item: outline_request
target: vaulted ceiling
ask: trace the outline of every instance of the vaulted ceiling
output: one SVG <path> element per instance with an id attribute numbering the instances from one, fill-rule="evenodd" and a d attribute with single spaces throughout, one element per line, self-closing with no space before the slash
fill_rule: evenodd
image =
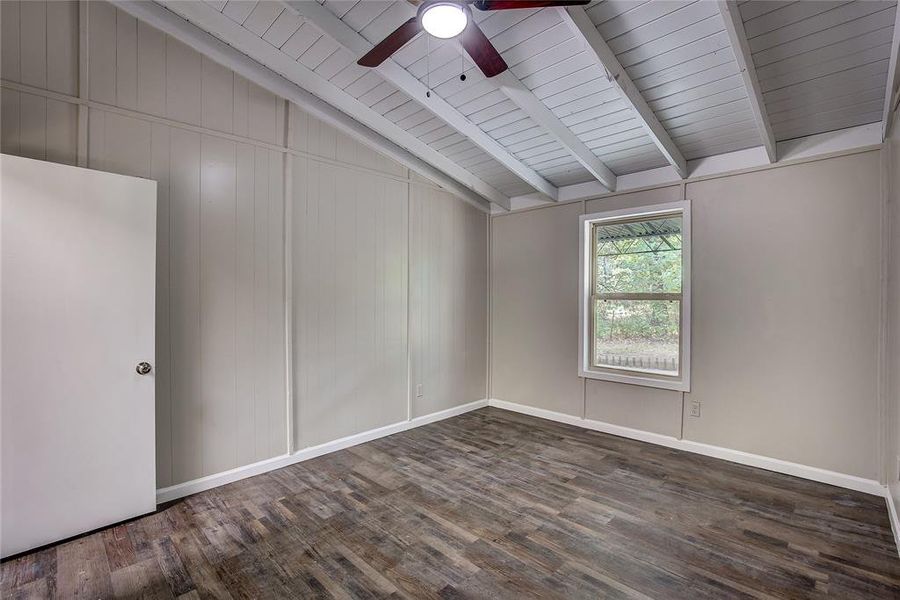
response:
<path id="1" fill-rule="evenodd" d="M 422 33 L 375 70 L 356 65 L 358 58 L 417 11 L 405 0 L 222 1 L 157 3 L 345 112 L 498 205 L 508 207 L 508 198 L 537 192 L 554 201 L 561 187 L 595 181 L 615 190 L 617 176 L 670 165 L 682 176 L 689 174 L 685 161 L 765 145 L 771 160 L 775 160 L 775 142 L 883 120 L 897 77 L 896 1 L 867 0 L 714 2 L 701 0 L 607 0 L 582 7 L 473 12 L 475 19 L 511 68 L 499 76 L 487 80 L 454 40 L 442 41 Z"/>

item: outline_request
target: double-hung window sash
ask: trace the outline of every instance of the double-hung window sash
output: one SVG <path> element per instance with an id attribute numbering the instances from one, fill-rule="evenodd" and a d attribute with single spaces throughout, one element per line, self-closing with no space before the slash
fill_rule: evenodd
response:
<path id="1" fill-rule="evenodd" d="M 599 221 L 591 224 L 590 255 L 591 259 L 590 306 L 590 361 L 592 368 L 645 373 L 662 376 L 678 377 L 681 373 L 682 273 L 682 213 L 675 213 Z"/>

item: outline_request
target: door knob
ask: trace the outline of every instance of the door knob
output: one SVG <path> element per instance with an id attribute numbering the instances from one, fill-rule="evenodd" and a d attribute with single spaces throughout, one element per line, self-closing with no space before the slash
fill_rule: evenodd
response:
<path id="1" fill-rule="evenodd" d="M 149 374 L 152 369 L 151 363 L 145 362 L 139 362 L 136 367 L 136 372 L 141 375 Z"/>

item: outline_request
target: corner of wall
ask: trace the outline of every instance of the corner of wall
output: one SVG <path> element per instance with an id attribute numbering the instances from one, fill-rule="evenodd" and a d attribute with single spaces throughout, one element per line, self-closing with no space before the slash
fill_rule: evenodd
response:
<path id="1" fill-rule="evenodd" d="M 883 397 L 885 405 L 883 414 L 886 424 L 883 440 L 883 470 L 887 486 L 887 499 L 896 542 L 900 549 L 900 472 L 900 123 L 896 123 L 898 116 L 895 111 L 893 117 L 895 124 L 884 145 L 886 176 L 885 233 L 886 275 L 885 280 L 884 341 L 883 372 Z"/>

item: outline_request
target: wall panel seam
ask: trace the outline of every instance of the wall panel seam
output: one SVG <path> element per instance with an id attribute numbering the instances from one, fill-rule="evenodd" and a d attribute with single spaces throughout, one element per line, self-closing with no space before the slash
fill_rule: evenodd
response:
<path id="1" fill-rule="evenodd" d="M 79 28 L 78 73 L 78 82 L 77 87 L 79 100 L 86 101 L 89 95 L 89 79 L 88 75 L 89 69 L 89 10 L 86 0 L 79 0 L 78 6 L 79 10 L 79 17 L 78 24 Z M 79 167 L 87 167 L 89 142 L 88 138 L 89 126 L 89 110 L 86 104 L 79 102 L 77 106 L 77 139 L 76 162 Z"/>
<path id="2" fill-rule="evenodd" d="M 103 111 L 178 128 L 200 134 L 213 136 L 240 143 L 248 144 L 273 151 L 300 157 L 326 164 L 347 168 L 361 173 L 380 176 L 400 182 L 413 183 L 438 190 L 444 189 L 426 180 L 420 181 L 338 160 L 329 158 L 292 148 L 269 143 L 256 139 L 216 130 L 172 119 L 112 105 L 85 98 L 73 96 L 3 79 L 0 79 L 0 87 L 45 98 Z"/>
<path id="3" fill-rule="evenodd" d="M 889 373 L 887 340 L 888 324 L 888 295 L 889 277 L 888 258 L 891 246 L 890 233 L 890 214 L 888 201 L 891 191 L 890 167 L 892 156 L 891 144 L 887 143 L 882 146 L 880 159 L 881 197 L 879 205 L 880 217 L 880 255 L 879 320 L 876 354 L 876 392 L 877 412 L 879 419 L 877 435 L 878 438 L 876 464 L 880 484 L 886 485 L 891 479 L 892 473 L 896 467 L 888 464 L 887 445 L 890 438 L 889 431 L 890 423 L 887 373 Z"/>
<path id="4" fill-rule="evenodd" d="M 283 189 L 284 208 L 283 227 L 284 314 L 285 350 L 285 390 L 286 412 L 286 446 L 288 455 L 293 452 L 294 440 L 294 419 L 293 400 L 294 378 L 293 366 L 294 358 L 293 331 L 293 162 L 293 155 L 286 152 L 282 154 L 284 184 Z M 293 125 L 291 105 L 289 101 L 283 100 L 285 105 L 284 116 L 284 133 L 283 140 L 285 149 L 288 149 L 293 133 Z"/>
<path id="5" fill-rule="evenodd" d="M 492 397 L 492 348 L 493 314 L 492 283 L 492 268 L 491 268 L 493 256 L 492 247 L 492 231 L 490 215 L 485 215 L 486 222 L 485 226 L 486 232 L 486 309 L 486 356 L 485 389 L 486 393 L 485 397 L 489 399 Z"/>
<path id="6" fill-rule="evenodd" d="M 175 212 L 172 208 L 172 199 L 174 195 L 172 191 L 172 149 L 171 132 L 169 132 L 168 138 L 167 167 L 167 189 L 168 243 L 168 267 L 167 272 L 168 278 L 166 299 L 167 303 L 167 317 L 169 330 L 167 334 L 168 348 L 167 356 L 169 364 L 168 389 L 168 416 L 170 433 L 174 428 L 175 417 L 174 412 L 175 369 L 173 336 L 171 332 L 172 316 L 174 312 L 174 295 L 171 291 L 174 287 L 175 271 L 172 267 L 172 260 L 175 250 L 175 241 L 174 230 Z M 168 445 L 169 459 L 169 479 L 171 483 L 175 480 L 175 444 L 170 440 Z"/>
<path id="7" fill-rule="evenodd" d="M 238 375 L 239 368 L 238 359 L 238 338 L 239 334 L 238 319 L 239 305 L 238 280 L 239 276 L 238 255 L 239 244 L 238 239 L 239 197 L 238 174 L 239 169 L 238 162 L 238 148 L 236 143 L 233 149 L 233 170 L 232 185 L 234 190 L 233 215 L 233 227 L 234 243 L 231 266 L 234 278 L 234 286 L 232 298 L 233 313 L 232 318 L 233 323 L 232 336 L 233 358 L 235 367 L 232 373 L 231 383 L 233 396 L 233 400 L 231 409 L 234 416 L 234 433 L 236 440 L 238 436 L 238 406 L 239 402 Z M 239 464 L 240 460 L 239 456 L 240 442 L 236 441 L 233 445 L 234 464 Z"/>
<path id="8" fill-rule="evenodd" d="M 581 377 L 582 381 L 582 418 L 587 419 L 587 377 Z M 587 200 L 582 199 L 581 204 L 581 214 L 583 215 L 587 214 Z M 579 253 L 581 253 L 585 250 L 583 248 L 579 248 Z M 581 310 L 579 306 L 579 311 Z"/>
<path id="9" fill-rule="evenodd" d="M 412 216 L 412 183 L 406 183 L 406 209 L 407 219 L 406 254 L 406 334 L 407 404 L 407 421 L 411 421 L 413 413 L 413 398 L 412 355 L 411 330 L 412 297 L 411 272 L 411 243 L 413 227 Z"/>
<path id="10" fill-rule="evenodd" d="M 197 206 L 196 239 L 197 248 L 196 259 L 197 278 L 195 283 L 196 287 L 197 321 L 197 337 L 196 342 L 198 349 L 196 356 L 198 368 L 194 376 L 202 381 L 202 373 L 204 373 L 204 353 L 203 326 L 204 302 L 203 283 L 204 279 L 203 270 L 203 206 L 204 202 L 203 189 L 203 173 L 204 139 L 201 134 L 199 141 L 199 155 L 200 167 L 197 174 L 196 195 Z M 200 473 L 206 473 L 206 460 L 208 460 L 205 443 L 205 432 L 203 427 L 198 427 L 196 432 L 200 449 Z M 204 390 L 199 386 L 197 396 L 192 400 L 202 413 L 204 409 Z"/>

